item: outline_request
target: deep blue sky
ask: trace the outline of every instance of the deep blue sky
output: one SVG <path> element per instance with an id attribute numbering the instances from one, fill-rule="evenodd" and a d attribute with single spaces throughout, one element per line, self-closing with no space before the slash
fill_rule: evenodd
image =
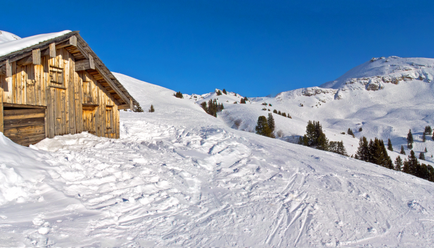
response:
<path id="1" fill-rule="evenodd" d="M 24 37 L 44 33 L 66 30 L 79 30 L 82 36 L 111 71 L 118 72 L 181 92 L 203 94 L 218 88 L 236 92 L 245 96 L 263 96 L 303 87 L 316 86 L 339 77 L 350 69 L 375 57 L 396 55 L 402 57 L 434 57 L 434 0 L 393 1 L 349 0 L 330 1 L 254 0 L 186 0 L 118 1 L 29 1 L 3 0 L 1 6 L 0 29 Z"/>

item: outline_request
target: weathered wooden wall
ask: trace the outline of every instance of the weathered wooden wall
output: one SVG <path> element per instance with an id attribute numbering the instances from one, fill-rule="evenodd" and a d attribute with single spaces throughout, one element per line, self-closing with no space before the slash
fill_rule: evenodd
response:
<path id="1" fill-rule="evenodd" d="M 45 132 L 45 108 L 4 108 L 4 135 L 8 137 L 13 141 L 19 144 L 27 146 L 36 143 L 40 141 L 46 137 Z"/>
<path id="2" fill-rule="evenodd" d="M 10 64 L 13 76 L 0 75 L 0 87 L 6 90 L 0 95 L 5 97 L 0 102 L 5 103 L 12 110 L 21 106 L 32 107 L 45 107 L 44 127 L 43 134 L 51 138 L 57 135 L 72 134 L 88 131 L 98 136 L 113 138 L 119 138 L 119 111 L 118 107 L 108 93 L 94 78 L 91 74 L 84 70 L 76 72 L 74 56 L 63 48 L 56 49 L 55 57 L 42 56 L 39 64 L 28 63 L 21 61 L 15 61 Z M 4 123 L 1 119 L 3 116 L 0 111 L 0 132 Z M 39 124 L 37 132 L 42 132 Z M 11 137 L 13 133 L 7 133 L 6 136 Z M 15 132 L 15 136 L 22 134 Z"/>

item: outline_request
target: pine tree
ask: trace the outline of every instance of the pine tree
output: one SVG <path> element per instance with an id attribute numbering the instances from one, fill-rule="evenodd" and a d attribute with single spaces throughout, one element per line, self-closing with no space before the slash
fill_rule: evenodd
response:
<path id="1" fill-rule="evenodd" d="M 407 136 L 407 145 L 408 149 L 412 149 L 413 147 L 413 141 L 414 143 L 413 138 L 411 131 L 411 129 L 409 129 L 409 132 Z"/>
<path id="2" fill-rule="evenodd" d="M 173 95 L 176 97 L 182 99 L 183 98 L 183 94 L 179 91 Z"/>
<path id="3" fill-rule="evenodd" d="M 323 132 L 322 127 L 319 122 L 312 121 L 308 121 L 308 125 L 306 127 L 306 133 L 303 138 L 303 144 L 308 146 L 315 147 L 322 150 L 327 150 L 328 148 L 328 140 L 326 136 Z"/>
<path id="4" fill-rule="evenodd" d="M 419 157 L 419 159 L 424 160 L 425 160 L 425 156 L 423 152 L 420 152 Z"/>
<path id="5" fill-rule="evenodd" d="M 321 132 L 319 136 L 317 141 L 318 143 L 316 147 L 317 149 L 327 151 L 328 149 L 328 139 L 327 139 L 325 134 Z"/>
<path id="6" fill-rule="evenodd" d="M 417 176 L 424 179 L 429 180 L 430 176 L 430 173 L 428 169 L 427 165 L 422 163 L 418 168 Z"/>
<path id="7" fill-rule="evenodd" d="M 411 174 L 410 171 L 409 163 L 407 159 L 404 159 L 403 166 L 403 167 L 402 171 L 408 174 Z"/>
<path id="8" fill-rule="evenodd" d="M 374 163 L 382 166 L 388 168 L 393 169 L 392 162 L 389 156 L 388 156 L 386 148 L 385 148 L 383 140 L 379 140 L 376 137 L 374 141 L 370 140 L 369 145 L 369 153 L 368 162 Z"/>
<path id="9" fill-rule="evenodd" d="M 275 110 L 274 108 L 273 113 L 277 114 L 278 113 L 276 109 Z"/>
<path id="10" fill-rule="evenodd" d="M 401 145 L 401 149 L 400 154 L 406 155 L 403 145 Z"/>
<path id="11" fill-rule="evenodd" d="M 358 149 L 356 153 L 355 158 L 360 160 L 367 161 L 368 161 L 369 153 L 369 147 L 367 139 L 364 136 L 360 138 L 359 145 Z"/>
<path id="12" fill-rule="evenodd" d="M 349 156 L 348 155 L 346 151 L 345 147 L 343 143 L 343 141 L 340 141 L 338 144 L 338 153 L 345 156 Z"/>
<path id="13" fill-rule="evenodd" d="M 408 155 L 408 171 L 407 173 L 414 175 L 418 174 L 417 173 L 418 161 L 413 150 L 411 150 L 410 153 L 410 155 Z"/>
<path id="14" fill-rule="evenodd" d="M 272 133 L 274 132 L 275 128 L 275 123 L 272 113 L 268 113 L 268 120 L 267 118 L 268 125 Z"/>
<path id="15" fill-rule="evenodd" d="M 424 152 L 428 152 L 426 146 Z"/>
<path id="16" fill-rule="evenodd" d="M 208 113 L 207 103 L 205 102 L 203 102 L 200 104 L 203 109 L 204 109 L 204 111 Z"/>
<path id="17" fill-rule="evenodd" d="M 434 133 L 433 131 L 432 140 L 434 140 Z"/>
<path id="18" fill-rule="evenodd" d="M 218 97 L 219 96 L 223 94 L 222 93 L 219 89 L 216 93 Z"/>
<path id="19" fill-rule="evenodd" d="M 155 110 L 152 104 L 151 103 L 150 109 L 147 111 L 151 112 L 155 112 Z"/>
<path id="20" fill-rule="evenodd" d="M 374 141 L 370 140 L 368 146 L 368 160 L 366 161 L 373 163 L 375 154 L 375 150 L 376 150 L 374 147 Z"/>
<path id="21" fill-rule="evenodd" d="M 227 92 L 224 88 L 222 92 L 223 92 L 223 94 L 227 95 Z"/>
<path id="22" fill-rule="evenodd" d="M 256 134 L 262 135 L 264 136 L 271 137 L 271 133 L 272 134 L 270 127 L 269 129 L 267 118 L 264 116 L 259 116 L 258 118 L 257 125 L 255 129 L 256 129 Z"/>
<path id="23" fill-rule="evenodd" d="M 331 141 L 329 142 L 328 151 L 340 154 L 346 156 L 348 156 L 346 152 L 346 150 L 344 146 L 343 141 Z"/>
<path id="24" fill-rule="evenodd" d="M 353 131 L 349 128 L 348 127 L 347 134 L 353 136 L 354 138 L 354 134 Z"/>
<path id="25" fill-rule="evenodd" d="M 303 145 L 303 139 L 301 135 L 298 140 L 298 144 Z"/>
<path id="26" fill-rule="evenodd" d="M 205 112 L 215 117 L 217 117 L 217 113 L 223 110 L 224 108 L 223 104 L 218 104 L 216 99 L 212 100 L 211 98 L 208 102 L 208 107 L 206 103 L 207 102 L 202 102 L 201 105 Z"/>
<path id="27" fill-rule="evenodd" d="M 380 140 L 380 146 L 382 157 L 381 163 L 379 164 L 387 168 L 392 169 L 394 168 L 393 165 L 392 161 L 389 155 L 388 154 L 385 146 L 383 140 Z"/>
<path id="28" fill-rule="evenodd" d="M 395 161 L 395 170 L 400 171 L 401 171 L 403 164 L 402 160 L 400 156 L 398 156 Z"/>
<path id="29" fill-rule="evenodd" d="M 422 141 L 425 142 L 426 142 L 426 133 L 424 132 L 422 136 Z"/>
<path id="30" fill-rule="evenodd" d="M 424 132 L 425 134 L 430 135 L 432 134 L 432 128 L 430 126 L 426 126 Z"/>
<path id="31" fill-rule="evenodd" d="M 393 151 L 393 147 L 390 139 L 389 137 L 387 146 L 388 148 L 387 149 L 391 151 Z"/>
<path id="32" fill-rule="evenodd" d="M 434 180 L 434 169 L 431 165 L 427 165 L 428 174 L 429 174 L 428 180 L 433 182 Z"/>

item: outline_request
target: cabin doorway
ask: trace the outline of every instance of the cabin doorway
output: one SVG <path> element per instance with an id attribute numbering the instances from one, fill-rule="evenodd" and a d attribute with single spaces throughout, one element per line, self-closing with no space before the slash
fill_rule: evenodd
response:
<path id="1" fill-rule="evenodd" d="M 16 143 L 24 146 L 28 146 L 32 144 L 35 144 L 42 140 L 46 137 L 46 129 L 45 125 L 46 111 L 46 107 L 31 107 L 27 105 L 11 104 L 4 104 L 4 110 L 3 108 L 4 118 L 4 135 Z"/>
<path id="2" fill-rule="evenodd" d="M 83 131 L 87 131 L 92 134 L 96 135 L 96 128 L 95 115 L 97 108 L 97 106 L 83 106 Z"/>

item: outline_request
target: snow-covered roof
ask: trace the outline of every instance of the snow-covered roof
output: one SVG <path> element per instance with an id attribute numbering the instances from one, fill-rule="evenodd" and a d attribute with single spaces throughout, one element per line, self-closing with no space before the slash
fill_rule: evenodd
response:
<path id="1" fill-rule="evenodd" d="M 36 35 L 20 39 L 12 40 L 10 40 L 10 35 L 4 35 L 4 39 L 8 41 L 1 42 L 0 40 L 0 57 L 32 46 L 51 39 L 59 37 L 68 33 L 73 32 L 70 30 L 66 30 L 64 31 L 51 33 L 43 34 Z M 14 34 L 8 33 L 9 34 L 13 35 Z"/>
<path id="2" fill-rule="evenodd" d="M 3 31 L 0 30 L 0 43 L 8 42 L 9 41 L 13 41 L 21 39 L 20 37 L 16 35 L 9 32 Z"/>
<path id="3" fill-rule="evenodd" d="M 33 50 L 46 48 L 51 43 L 56 43 L 56 47 L 60 42 L 70 42 L 69 39 L 74 36 L 76 38 L 74 48 L 77 44 L 78 53 L 74 53 L 74 57 L 79 60 L 85 59 L 87 56 L 91 56 L 95 62 L 96 71 L 102 76 L 107 84 L 106 89 L 114 90 L 119 98 L 115 97 L 120 101 L 119 104 L 126 104 L 130 105 L 131 100 L 133 103 L 133 109 L 139 109 L 140 105 L 111 73 L 111 72 L 104 64 L 88 45 L 80 35 L 78 31 L 64 30 L 66 31 L 37 35 L 21 39 L 9 41 L 0 44 L 0 67 L 5 65 L 7 59 L 11 62 L 16 61 L 30 55 Z"/>

